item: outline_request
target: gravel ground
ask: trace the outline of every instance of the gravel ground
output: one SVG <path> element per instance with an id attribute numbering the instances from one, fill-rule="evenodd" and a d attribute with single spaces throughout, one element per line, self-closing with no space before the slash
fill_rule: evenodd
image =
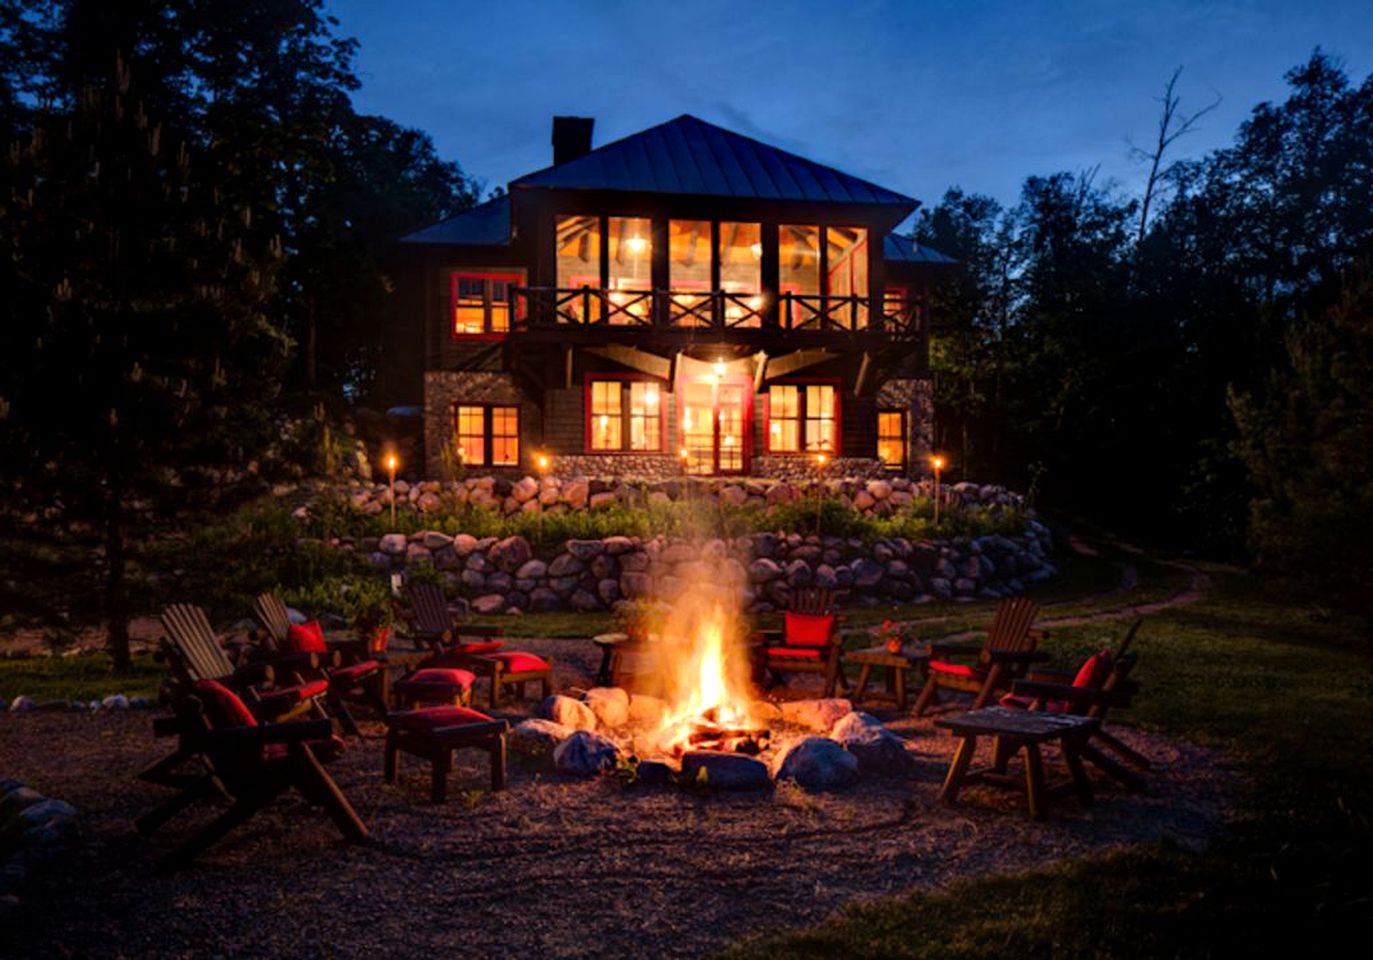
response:
<path id="1" fill-rule="evenodd" d="M 193 869 L 168 878 L 153 871 L 153 860 L 214 815 L 209 806 L 180 817 L 149 839 L 137 836 L 130 822 L 167 793 L 133 779 L 136 772 L 168 747 L 152 738 L 147 713 L 0 715 L 0 776 L 15 776 L 81 808 L 82 836 L 40 869 L 1 953 L 15 957 L 198 957 L 621 956 L 633 952 L 661 957 L 698 957 L 740 937 L 814 923 L 851 900 L 944 884 L 955 878 L 1027 867 L 1104 848 L 1165 839 L 1198 847 L 1225 828 L 1235 777 L 1222 758 L 1193 745 L 1128 730 L 1122 736 L 1157 762 L 1151 796 L 1131 796 L 1097 777 L 1097 803 L 1085 810 L 1065 797 L 1044 823 L 1027 820 L 1020 795 L 982 787 L 964 789 L 958 808 L 944 808 L 936 798 L 953 747 L 948 735 L 922 722 L 893 723 L 919 759 L 915 779 L 894 784 L 866 783 L 841 794 L 812 796 L 784 787 L 769 795 L 701 796 L 667 790 L 623 787 L 612 780 L 571 781 L 512 764 L 510 790 L 490 794 L 480 754 L 460 754 L 447 805 L 429 804 L 427 767 L 410 757 L 396 786 L 382 783 L 380 741 L 355 742 L 330 768 L 373 832 L 370 845 L 346 846 L 324 816 L 292 797 L 279 802 L 205 854 Z M 557 656 L 559 688 L 584 684 L 594 664 L 585 641 L 520 641 L 521 646 Z"/>

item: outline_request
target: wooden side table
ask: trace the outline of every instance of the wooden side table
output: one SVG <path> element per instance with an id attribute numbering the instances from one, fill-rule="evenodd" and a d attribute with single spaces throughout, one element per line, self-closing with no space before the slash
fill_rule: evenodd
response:
<path id="1" fill-rule="evenodd" d="M 973 781 L 1019 789 L 1018 779 L 1006 773 L 1009 761 L 1017 751 L 1024 751 L 1024 784 L 1029 815 L 1036 820 L 1045 816 L 1051 796 L 1065 789 L 1073 789 L 1083 804 L 1092 803 L 1092 790 L 1081 760 L 1081 749 L 1100 723 L 1096 719 L 1078 715 L 1046 713 L 998 706 L 961 713 L 936 720 L 934 725 L 947 729 L 960 741 L 943 786 L 940 799 L 952 806 L 962 786 Z M 1069 781 L 1046 788 L 1040 745 L 1055 742 L 1059 745 L 1070 773 Z M 993 765 L 985 768 L 970 769 L 980 735 L 994 737 Z"/>
<path id="2" fill-rule="evenodd" d="M 907 691 L 908 673 L 917 667 L 924 675 L 930 658 L 929 649 L 913 646 L 898 653 L 892 653 L 883 646 L 862 649 L 844 655 L 846 662 L 862 665 L 858 680 L 852 696 L 855 702 L 863 700 L 873 667 L 885 670 L 885 692 L 876 692 L 866 696 L 888 699 L 894 701 L 899 711 L 905 711 L 907 706 Z"/>

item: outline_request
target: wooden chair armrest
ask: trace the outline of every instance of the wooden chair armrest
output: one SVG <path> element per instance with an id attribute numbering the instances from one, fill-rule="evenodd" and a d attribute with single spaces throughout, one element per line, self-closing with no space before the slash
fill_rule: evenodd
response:
<path id="1" fill-rule="evenodd" d="M 1028 664 L 1047 661 L 1050 657 L 1049 653 L 1038 651 L 983 651 L 980 658 L 983 663 L 999 663 Z"/>
<path id="2" fill-rule="evenodd" d="M 451 734 L 458 731 L 473 737 L 484 737 L 494 735 L 505 735 L 509 729 L 509 723 L 504 720 L 494 720 L 487 722 L 474 722 L 445 727 L 433 728 L 430 732 L 439 736 Z"/>
<path id="3" fill-rule="evenodd" d="M 1114 690 L 1108 691 L 1084 687 L 1076 687 L 1069 684 L 1045 683 L 1019 680 L 1012 683 L 1012 694 L 1035 700 L 1064 701 L 1074 707 L 1083 708 L 1098 706 L 1129 706 L 1132 700 L 1131 691 Z"/>
<path id="4" fill-rule="evenodd" d="M 936 641 L 929 644 L 929 650 L 932 656 L 979 656 L 983 650 L 983 645 L 979 643 L 953 643 Z"/>

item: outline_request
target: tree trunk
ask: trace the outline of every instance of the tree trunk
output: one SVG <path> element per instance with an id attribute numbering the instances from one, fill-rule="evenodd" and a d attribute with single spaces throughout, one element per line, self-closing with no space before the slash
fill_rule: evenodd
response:
<path id="1" fill-rule="evenodd" d="M 127 590 L 127 561 L 124 536 L 122 493 L 116 489 L 112 493 L 106 522 L 105 550 L 107 567 L 105 589 L 105 610 L 108 627 L 107 648 L 117 672 L 128 672 L 132 666 L 129 630 L 129 600 Z"/>

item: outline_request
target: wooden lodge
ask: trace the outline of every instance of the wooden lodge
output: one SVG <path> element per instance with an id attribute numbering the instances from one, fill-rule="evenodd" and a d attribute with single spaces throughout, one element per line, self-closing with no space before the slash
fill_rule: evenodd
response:
<path id="1" fill-rule="evenodd" d="M 554 118 L 554 165 L 511 182 L 507 194 L 405 237 L 403 293 L 414 321 L 405 355 L 423 359 L 423 368 L 392 370 L 423 390 L 425 466 L 431 476 L 460 461 L 469 471 L 651 478 L 688 474 L 799 477 L 823 467 L 829 476 L 919 472 L 930 441 L 927 294 L 952 261 L 891 232 L 918 207 L 916 200 L 686 115 L 594 150 L 591 119 Z"/>

